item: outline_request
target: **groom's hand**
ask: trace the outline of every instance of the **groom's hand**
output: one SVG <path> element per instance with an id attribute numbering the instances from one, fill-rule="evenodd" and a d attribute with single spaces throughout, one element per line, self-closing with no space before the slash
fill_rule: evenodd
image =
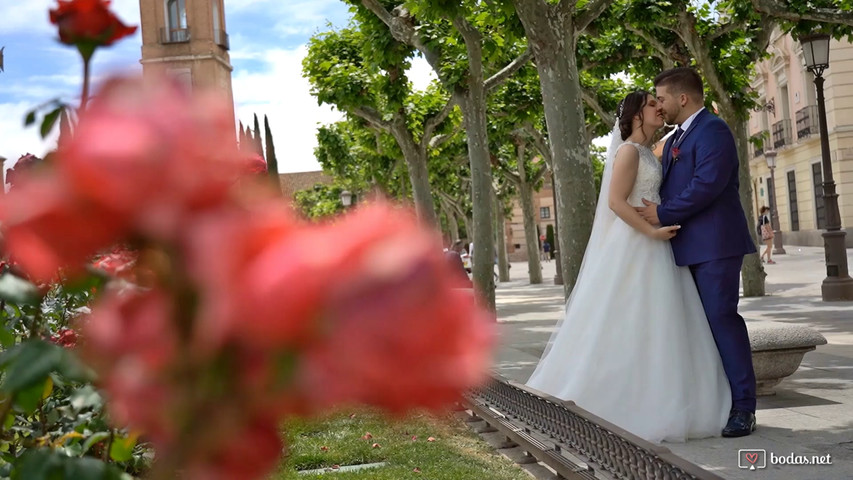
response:
<path id="1" fill-rule="evenodd" d="M 644 198 L 642 200 L 645 206 L 643 207 L 635 207 L 636 211 L 649 223 L 652 225 L 661 225 L 658 217 L 657 210 L 658 204 L 649 201 Z"/>

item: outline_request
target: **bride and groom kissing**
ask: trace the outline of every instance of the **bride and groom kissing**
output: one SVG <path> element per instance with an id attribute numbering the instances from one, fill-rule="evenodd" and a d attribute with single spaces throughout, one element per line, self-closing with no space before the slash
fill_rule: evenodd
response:
<path id="1" fill-rule="evenodd" d="M 655 95 L 642 91 L 631 93 L 622 101 L 607 158 L 594 223 L 579 275 L 562 317 L 527 385 L 555 397 L 572 401 L 590 412 L 652 443 L 714 436 L 741 437 L 755 430 L 756 386 L 745 320 L 737 313 L 740 271 L 744 255 L 757 252 L 739 199 L 738 160 L 734 137 L 725 122 L 704 108 L 703 83 L 697 72 L 689 68 L 676 68 L 662 72 L 654 81 Z M 666 123 L 679 126 L 666 142 L 660 161 L 651 149 L 656 133 Z"/>

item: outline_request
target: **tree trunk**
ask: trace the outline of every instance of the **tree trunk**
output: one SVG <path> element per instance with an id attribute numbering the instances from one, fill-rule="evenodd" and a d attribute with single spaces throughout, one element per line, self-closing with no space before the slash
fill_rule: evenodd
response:
<path id="1" fill-rule="evenodd" d="M 528 181 L 524 161 L 526 155 L 524 142 L 517 145 L 517 157 L 519 180 L 519 194 L 522 210 L 523 221 L 525 234 L 525 240 L 528 259 L 529 278 L 530 284 L 542 284 L 542 271 L 537 229 L 536 227 L 532 185 Z"/>
<path id="2" fill-rule="evenodd" d="M 401 125 L 397 125 L 391 130 L 401 149 L 408 168 L 410 182 L 412 187 L 413 199 L 418 217 L 425 225 L 435 227 L 439 224 L 430 187 L 427 166 L 427 155 L 414 141 L 410 132 L 403 121 Z"/>
<path id="3" fill-rule="evenodd" d="M 453 211 L 452 207 L 443 209 L 444 213 L 447 220 L 448 225 L 448 229 L 450 234 L 451 245 L 454 245 L 459 239 L 459 231 L 458 220 L 456 216 Z"/>
<path id="4" fill-rule="evenodd" d="M 562 4 L 550 5 L 540 0 L 513 0 L 534 54 L 539 75 L 552 154 L 557 204 L 555 208 L 559 222 L 557 235 L 559 239 L 559 259 L 563 274 L 565 297 L 570 294 L 577 278 L 592 226 L 596 199 L 592 168 L 586 136 L 582 97 L 574 49 L 574 27 L 570 9 L 562 8 Z"/>
<path id="5" fill-rule="evenodd" d="M 474 250 L 473 255 L 473 277 L 475 285 L 488 307 L 494 310 L 495 304 L 494 277 L 494 242 L 492 232 L 492 217 L 491 200 L 492 178 L 488 145 L 486 102 L 482 56 L 482 39 L 479 32 L 468 24 L 464 18 L 457 17 L 452 20 L 464 39 L 469 63 L 467 89 L 459 92 L 463 100 L 461 106 L 466 130 L 472 181 L 473 227 Z"/>
<path id="6" fill-rule="evenodd" d="M 498 197 L 493 187 L 493 207 L 495 214 L 495 230 L 498 264 L 499 282 L 510 282 L 509 269 L 509 265 L 506 244 L 506 236 L 505 232 L 506 218 L 505 211 L 503 207 L 502 202 Z"/>
<path id="7" fill-rule="evenodd" d="M 761 246 L 755 228 L 751 228 L 752 223 L 757 216 L 753 209 L 752 200 L 752 185 L 749 167 L 749 140 L 746 122 L 739 120 L 733 115 L 727 115 L 720 109 L 722 118 L 728 123 L 734 134 L 738 152 L 739 162 L 739 191 L 741 203 L 750 227 L 751 235 L 755 243 Z M 741 273 L 744 297 L 765 296 L 765 281 L 766 273 L 761 263 L 758 253 L 745 256 Z"/>

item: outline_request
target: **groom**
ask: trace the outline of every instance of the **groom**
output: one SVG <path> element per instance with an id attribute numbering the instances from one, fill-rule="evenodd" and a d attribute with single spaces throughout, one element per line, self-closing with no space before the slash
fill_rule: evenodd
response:
<path id="1" fill-rule="evenodd" d="M 726 123 L 704 108 L 703 83 L 697 72 L 689 68 L 675 68 L 663 72 L 654 79 L 659 106 L 666 122 L 679 127 L 665 144 L 662 161 L 663 175 L 660 206 L 644 200 L 645 207 L 637 209 L 648 222 L 655 225 L 681 225 L 679 232 L 671 241 L 676 263 L 681 266 L 688 266 L 696 283 L 732 392 L 732 409 L 727 424 L 721 433 L 725 437 L 739 437 L 749 435 L 755 428 L 756 384 L 748 335 L 744 320 L 737 312 L 739 297 L 739 277 L 744 255 L 757 252 L 739 199 L 738 158 L 734 138 Z"/>

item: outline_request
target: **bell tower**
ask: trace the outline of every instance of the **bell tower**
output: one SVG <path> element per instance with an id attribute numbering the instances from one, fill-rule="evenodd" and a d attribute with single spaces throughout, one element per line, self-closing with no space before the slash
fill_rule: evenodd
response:
<path id="1" fill-rule="evenodd" d="M 141 17 L 142 41 L 142 61 L 144 76 L 164 73 L 177 78 L 189 88 L 217 89 L 223 94 L 233 109 L 233 97 L 231 81 L 232 66 L 229 55 L 229 38 L 226 32 L 224 12 L 224 0 L 139 0 Z"/>

